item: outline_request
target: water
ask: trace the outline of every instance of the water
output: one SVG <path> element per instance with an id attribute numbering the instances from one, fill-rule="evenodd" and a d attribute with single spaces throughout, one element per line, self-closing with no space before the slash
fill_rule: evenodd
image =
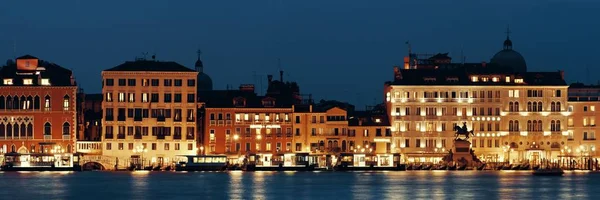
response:
<path id="1" fill-rule="evenodd" d="M 374 172 L 239 172 L 195 172 L 185 173 L 163 172 L 77 172 L 64 173 L 42 172 L 19 173 L 13 172 L 0 173 L 0 199 L 79 199 L 83 198 L 94 199 L 331 199 L 499 199 L 600 199 L 600 174 L 580 173 L 567 173 L 562 177 L 536 177 L 527 172 L 432 171 Z"/>

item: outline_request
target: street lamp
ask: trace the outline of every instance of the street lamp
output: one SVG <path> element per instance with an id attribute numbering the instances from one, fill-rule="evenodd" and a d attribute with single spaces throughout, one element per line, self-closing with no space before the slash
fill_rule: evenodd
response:
<path id="1" fill-rule="evenodd" d="M 201 155 L 204 155 L 204 147 L 202 146 L 200 146 L 200 149 L 199 147 Z"/>

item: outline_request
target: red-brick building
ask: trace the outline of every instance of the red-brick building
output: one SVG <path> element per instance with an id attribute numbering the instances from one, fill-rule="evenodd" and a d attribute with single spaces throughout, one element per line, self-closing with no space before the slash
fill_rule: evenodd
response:
<path id="1" fill-rule="evenodd" d="M 16 58 L 16 62 L 10 62 L 0 70 L 0 153 L 14 152 L 23 153 L 31 153 L 74 152 L 74 144 L 76 140 L 76 108 L 77 86 L 71 71 L 53 63 L 45 61 L 29 55 Z"/>

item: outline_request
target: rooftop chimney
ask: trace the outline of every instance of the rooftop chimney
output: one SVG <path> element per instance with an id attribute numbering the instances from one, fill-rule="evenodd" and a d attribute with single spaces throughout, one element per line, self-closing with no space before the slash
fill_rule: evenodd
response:
<path id="1" fill-rule="evenodd" d="M 564 71 L 563 70 L 559 70 L 560 76 L 561 74 L 561 79 L 565 80 L 564 79 L 565 77 L 564 76 Z"/>
<path id="2" fill-rule="evenodd" d="M 267 75 L 269 85 L 272 81 L 273 77 L 273 75 Z"/>
<path id="3" fill-rule="evenodd" d="M 283 82 L 283 72 L 284 74 L 283 70 L 280 70 L 280 82 Z"/>

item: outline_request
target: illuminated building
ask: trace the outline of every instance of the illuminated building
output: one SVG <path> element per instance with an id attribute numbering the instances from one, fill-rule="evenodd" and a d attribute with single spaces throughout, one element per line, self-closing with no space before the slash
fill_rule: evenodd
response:
<path id="1" fill-rule="evenodd" d="M 579 160 L 591 157 L 595 159 L 598 155 L 597 149 L 599 141 L 596 138 L 596 133 L 600 133 L 596 121 L 598 115 L 600 114 L 596 109 L 600 108 L 600 86 L 596 85 L 585 85 L 578 83 L 570 85 L 568 92 L 568 106 L 567 111 L 572 113 L 569 117 L 566 126 L 568 127 L 567 138 L 567 143 L 562 147 L 561 152 L 565 158 L 570 158 Z"/>
<path id="2" fill-rule="evenodd" d="M 10 62 L 0 70 L 0 117 L 0 153 L 15 152 L 22 154 L 29 153 L 69 153 L 75 151 L 73 146 L 76 141 L 76 102 L 77 86 L 71 71 L 58 65 L 29 55 L 25 55 L 16 59 L 16 63 Z"/>
<path id="3" fill-rule="evenodd" d="M 125 162 L 142 158 L 145 164 L 158 165 L 168 164 L 175 160 L 178 155 L 197 155 L 196 139 L 196 80 L 198 72 L 174 62 L 139 59 L 135 61 L 129 61 L 102 72 L 102 94 L 103 98 L 102 107 L 104 116 L 101 123 L 102 128 L 102 155 L 119 158 L 120 162 Z"/>
<path id="4" fill-rule="evenodd" d="M 269 161 L 271 156 L 278 154 L 292 153 L 296 147 L 293 146 L 292 117 L 292 105 L 299 100 L 298 93 L 299 89 L 296 83 L 285 82 L 281 80 L 272 80 L 272 76 L 269 76 L 267 93 L 263 96 L 257 95 L 254 90 L 254 85 L 243 85 L 237 90 L 218 90 L 199 92 L 199 98 L 204 110 L 203 135 L 201 142 L 201 154 L 226 154 L 232 162 L 237 162 L 237 159 L 249 154 L 258 154 L 263 161 Z"/>
<path id="5" fill-rule="evenodd" d="M 442 67 L 419 69 L 403 69 L 395 68 L 394 81 L 386 83 L 384 93 L 392 126 L 395 131 L 394 138 L 397 150 L 403 153 L 408 162 L 437 162 L 443 154 L 438 153 L 452 148 L 455 132 L 454 127 L 466 124 L 469 130 L 473 130 L 475 135 L 471 137 L 472 147 L 479 158 L 488 162 L 516 162 L 529 161 L 538 163 L 545 159 L 557 159 L 561 149 L 567 141 L 565 121 L 571 113 L 567 108 L 567 87 L 563 72 L 526 72 L 526 66 L 523 57 L 512 49 L 512 42 L 507 38 L 501 51 L 493 57 L 491 64 L 469 65 L 453 64 Z"/>

